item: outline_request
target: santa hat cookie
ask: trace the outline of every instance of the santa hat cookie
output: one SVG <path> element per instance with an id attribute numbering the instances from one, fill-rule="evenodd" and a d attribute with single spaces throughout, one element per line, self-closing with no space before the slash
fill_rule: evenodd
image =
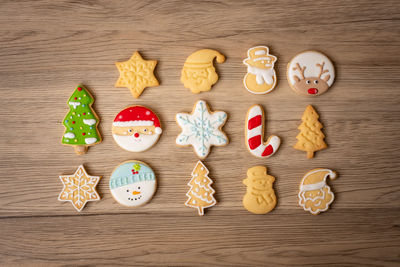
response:
<path id="1" fill-rule="evenodd" d="M 133 152 L 139 152 L 147 150 L 157 142 L 162 131 L 160 120 L 156 114 L 149 108 L 142 106 L 131 106 L 118 113 L 114 120 L 112 128 L 113 137 L 119 146 L 126 150 Z"/>

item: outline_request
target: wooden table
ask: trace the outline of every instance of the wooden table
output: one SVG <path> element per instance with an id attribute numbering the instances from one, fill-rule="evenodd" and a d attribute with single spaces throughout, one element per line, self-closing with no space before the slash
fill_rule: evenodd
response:
<path id="1" fill-rule="evenodd" d="M 399 154 L 400 122 L 399 1 L 281 1 L 275 2 L 213 1 L 84 1 L 1 1 L 0 6 L 0 87 L 1 91 L 0 124 L 0 265 L 71 265 L 232 266 L 323 265 L 335 266 L 360 265 L 364 266 L 399 265 L 400 248 L 400 161 Z M 195 209 L 184 207 L 191 172 L 198 159 L 191 148 L 179 148 L 174 143 L 180 129 L 173 119 L 177 112 L 190 110 L 198 99 L 206 100 L 213 110 L 224 110 L 230 115 L 224 129 L 231 141 L 227 147 L 214 148 L 205 162 L 214 181 L 218 204 L 199 217 Z M 94 108 L 101 119 L 100 129 L 104 141 L 81 156 L 75 155 L 72 148 L 59 144 L 64 130 L 62 121 L 68 109 L 66 102 L 78 83 L 84 83 L 95 96 Z M 164 126 L 164 133 L 156 146 L 144 153 L 126 153 L 114 143 L 110 129 L 114 117 L 123 107 L 133 104 L 147 105 L 158 113 Z M 296 54 L 309 48 L 323 51 L 336 63 L 337 79 L 329 92 L 316 98 L 299 97 L 290 89 L 286 80 L 286 63 Z M 124 208 L 111 197 L 108 184 L 111 172 L 119 163 L 129 159 L 137 159 L 149 163 L 156 173 L 159 184 L 157 193 L 148 205 L 138 208 Z M 217 65 L 220 79 L 210 92 L 194 95 L 180 83 L 181 68 L 187 56 L 199 48 L 215 48 L 227 56 L 226 63 Z M 309 170 L 318 167 L 331 168 L 339 173 L 339 178 L 330 184 L 337 198 L 328 212 L 315 217 L 299 207 L 297 195 L 301 178 Z M 241 84 L 247 68 L 242 64 L 248 48 L 260 44 L 268 45 L 272 54 L 277 56 L 278 87 L 271 94 L 259 96 L 248 93 Z M 242 183 L 248 167 L 264 164 L 276 179 L 275 188 L 279 202 L 274 211 L 266 215 L 254 215 L 243 209 L 241 201 L 246 189 Z M 267 134 L 278 134 L 284 141 L 276 156 L 266 160 L 254 158 L 245 147 L 243 130 L 246 111 L 251 104 L 262 104 L 267 114 Z M 145 59 L 159 60 L 155 73 L 162 85 L 146 89 L 139 99 L 133 99 L 128 89 L 113 87 L 119 74 L 113 62 L 127 60 L 137 49 Z M 98 187 L 102 200 L 89 203 L 80 214 L 69 203 L 56 201 L 62 187 L 58 175 L 72 173 L 83 163 L 90 174 L 103 176 Z M 317 153 L 314 159 L 307 159 L 305 153 L 293 149 L 302 112 L 311 103 L 319 112 L 329 148 Z"/>

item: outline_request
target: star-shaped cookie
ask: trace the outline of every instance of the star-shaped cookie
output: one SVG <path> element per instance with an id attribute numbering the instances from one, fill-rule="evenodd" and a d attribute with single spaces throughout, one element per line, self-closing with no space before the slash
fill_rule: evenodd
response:
<path id="1" fill-rule="evenodd" d="M 99 176 L 92 176 L 88 175 L 82 164 L 81 164 L 73 175 L 65 175 L 59 176 L 63 184 L 63 189 L 58 198 L 59 201 L 70 201 L 74 207 L 77 211 L 81 211 L 88 201 L 96 201 L 100 200 L 100 196 L 96 191 L 96 187 L 101 177 Z"/>
<path id="2" fill-rule="evenodd" d="M 225 123 L 228 115 L 222 111 L 211 112 L 206 102 L 201 100 L 197 101 L 191 114 L 187 113 L 178 113 L 176 116 L 176 120 L 178 124 L 182 129 L 182 131 L 178 136 L 175 143 L 180 146 L 185 146 L 192 145 L 197 156 L 201 159 L 203 159 L 207 157 L 210 151 L 211 145 L 219 146 L 223 146 L 228 143 L 228 139 L 224 132 L 221 129 Z"/>
<path id="3" fill-rule="evenodd" d="M 135 98 L 138 98 L 146 87 L 158 86 L 159 82 L 154 75 L 154 69 L 157 63 L 157 60 L 144 60 L 137 50 L 133 55 L 128 61 L 120 62 L 115 63 L 120 73 L 120 76 L 115 85 L 115 87 L 126 87 L 130 89 L 132 94 Z"/>

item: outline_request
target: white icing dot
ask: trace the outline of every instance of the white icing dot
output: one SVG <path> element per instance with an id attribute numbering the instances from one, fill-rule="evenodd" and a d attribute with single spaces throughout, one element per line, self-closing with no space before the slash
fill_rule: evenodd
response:
<path id="1" fill-rule="evenodd" d="M 203 179 L 204 184 L 207 180 L 205 179 Z"/>
<path id="2" fill-rule="evenodd" d="M 141 117 L 139 116 L 138 114 L 137 118 Z"/>
<path id="3" fill-rule="evenodd" d="M 146 111 L 145 115 L 146 113 L 146 115 L 150 115 L 150 111 Z"/>
<path id="4" fill-rule="evenodd" d="M 151 119 L 154 121 L 154 118 Z"/>
<path id="5" fill-rule="evenodd" d="M 193 198 L 192 203 L 195 204 L 196 204 L 196 202 Z"/>
<path id="6" fill-rule="evenodd" d="M 204 194 L 206 197 L 208 193 L 206 192 Z"/>
<path id="7" fill-rule="evenodd" d="M 201 167 L 201 170 L 204 170 L 204 167 Z"/>
<path id="8" fill-rule="evenodd" d="M 195 191 L 198 192 L 199 192 L 199 188 L 196 188 Z"/>

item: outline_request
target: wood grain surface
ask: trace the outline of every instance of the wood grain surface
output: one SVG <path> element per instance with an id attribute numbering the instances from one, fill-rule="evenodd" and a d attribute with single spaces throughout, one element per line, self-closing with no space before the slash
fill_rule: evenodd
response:
<path id="1" fill-rule="evenodd" d="M 365 266 L 400 265 L 400 164 L 399 149 L 400 127 L 400 2 L 396 0 L 376 1 L 47 1 L 2 1 L 0 5 L 0 150 L 0 266 L 27 265 L 46 266 L 50 265 L 211 266 L 276 266 L 280 265 Z M 227 147 L 214 147 L 205 162 L 215 185 L 217 204 L 200 217 L 195 209 L 185 207 L 187 184 L 197 159 L 191 147 L 181 148 L 174 144 L 180 129 L 173 119 L 177 112 L 190 111 L 198 99 L 206 100 L 213 110 L 225 110 L 229 117 L 224 129 L 231 141 Z M 95 96 L 94 108 L 101 119 L 100 128 L 104 141 L 81 156 L 74 155 L 73 148 L 59 144 L 64 128 L 61 122 L 68 110 L 67 100 L 78 83 L 83 83 Z M 143 153 L 129 153 L 118 147 L 111 136 L 111 122 L 120 109 L 133 104 L 147 105 L 158 114 L 164 126 L 164 131 L 157 145 Z M 325 52 L 335 63 L 337 74 L 334 86 L 325 94 L 316 98 L 299 97 L 290 89 L 286 80 L 286 64 L 296 54 L 309 48 Z M 148 205 L 138 208 L 120 206 L 111 196 L 108 185 L 111 172 L 121 161 L 137 159 L 150 164 L 156 173 L 159 184 L 156 194 Z M 214 48 L 227 56 L 226 63 L 216 65 L 220 79 L 210 92 L 194 95 L 180 83 L 180 72 L 186 57 L 199 48 Z M 318 167 L 331 168 L 340 174 L 330 185 L 337 196 L 329 212 L 314 216 L 298 206 L 297 192 L 302 176 L 309 170 Z M 248 48 L 261 44 L 269 45 L 271 54 L 277 56 L 278 86 L 271 94 L 259 96 L 248 93 L 241 83 L 247 69 L 242 63 Z M 244 209 L 241 202 L 246 189 L 242 183 L 248 167 L 264 164 L 276 179 L 277 207 L 268 215 L 254 215 Z M 247 109 L 254 104 L 262 104 L 267 116 L 267 134 L 278 134 L 284 142 L 277 154 L 268 160 L 254 158 L 247 150 L 244 141 L 244 121 Z M 139 99 L 134 99 L 127 88 L 114 88 L 119 73 L 113 62 L 127 60 L 137 49 L 145 59 L 159 60 L 155 73 L 162 85 L 146 89 Z M 72 173 L 83 163 L 90 174 L 103 176 L 97 188 L 103 200 L 89 203 L 80 214 L 69 203 L 56 200 L 62 186 L 58 175 Z M 329 149 L 317 152 L 315 159 L 307 160 L 305 152 L 293 150 L 301 116 L 308 103 L 319 111 Z"/>

